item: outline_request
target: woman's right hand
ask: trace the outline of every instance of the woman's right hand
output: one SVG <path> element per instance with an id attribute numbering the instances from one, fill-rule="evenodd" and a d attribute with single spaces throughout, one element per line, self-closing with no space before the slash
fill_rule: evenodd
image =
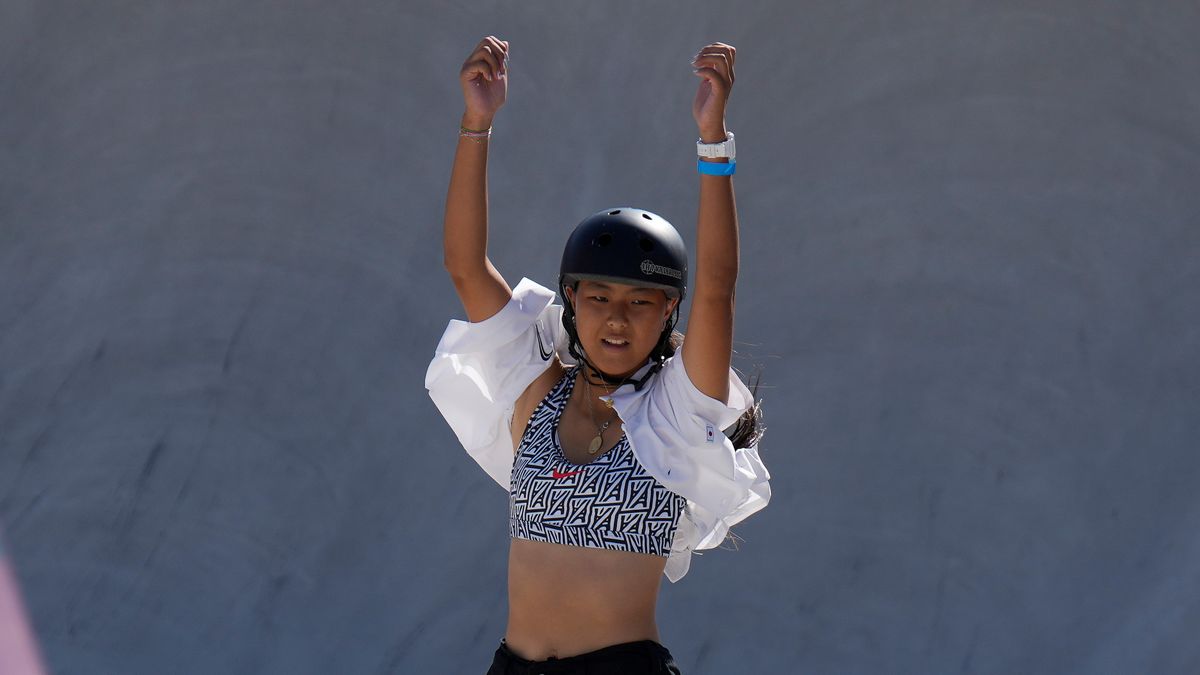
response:
<path id="1" fill-rule="evenodd" d="M 505 101 L 507 90 L 507 75 L 508 43 L 490 35 L 482 39 L 463 65 L 459 75 L 466 106 L 465 119 L 484 126 L 471 128 L 481 129 L 491 126 L 491 120 Z"/>

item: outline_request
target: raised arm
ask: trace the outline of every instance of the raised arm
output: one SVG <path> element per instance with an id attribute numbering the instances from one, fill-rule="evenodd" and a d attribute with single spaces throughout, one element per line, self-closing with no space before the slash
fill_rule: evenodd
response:
<path id="1" fill-rule="evenodd" d="M 493 118 L 506 99 L 508 43 L 489 35 L 480 42 L 461 68 L 459 77 L 465 100 L 465 107 L 446 200 L 444 223 L 444 263 L 470 321 L 479 322 L 499 312 L 511 298 L 511 288 L 487 257 L 488 213 L 486 172 L 489 140 L 483 130 L 490 130 Z"/>
<path id="2" fill-rule="evenodd" d="M 736 281 L 739 263 L 738 229 L 732 177 L 701 174 L 696 246 L 696 269 L 692 303 L 682 355 L 687 373 L 698 390 L 715 399 L 726 401 L 729 394 L 728 375 L 731 360 Z M 693 105 L 693 115 L 698 126 L 701 140 L 706 143 L 726 141 L 725 108 L 734 79 L 735 48 L 722 42 L 704 46 L 693 62 L 696 75 L 702 78 Z M 727 163 L 725 158 L 705 158 L 706 162 Z"/>

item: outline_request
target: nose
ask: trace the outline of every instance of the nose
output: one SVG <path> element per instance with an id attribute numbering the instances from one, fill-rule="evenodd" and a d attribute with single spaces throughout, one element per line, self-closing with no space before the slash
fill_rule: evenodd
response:
<path id="1" fill-rule="evenodd" d="M 609 311 L 607 317 L 606 322 L 608 326 L 614 328 L 625 327 L 627 324 L 627 317 L 622 303 L 610 303 Z"/>

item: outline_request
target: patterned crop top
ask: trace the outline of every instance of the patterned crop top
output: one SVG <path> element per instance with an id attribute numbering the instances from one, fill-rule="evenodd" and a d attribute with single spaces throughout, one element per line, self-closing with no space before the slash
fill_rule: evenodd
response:
<path id="1" fill-rule="evenodd" d="M 510 500 L 510 537 L 577 546 L 668 556 L 686 499 L 670 491 L 646 472 L 634 455 L 624 434 L 615 446 L 587 464 L 573 464 L 565 457 L 558 439 L 558 423 L 573 390 L 577 366 L 568 371 L 536 408 L 521 440 L 511 473 Z"/>

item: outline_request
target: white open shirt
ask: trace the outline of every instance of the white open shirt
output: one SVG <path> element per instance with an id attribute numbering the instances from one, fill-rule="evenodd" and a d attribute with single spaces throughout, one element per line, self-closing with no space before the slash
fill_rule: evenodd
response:
<path id="1" fill-rule="evenodd" d="M 689 379 L 681 357 L 671 357 L 640 392 L 625 384 L 608 396 L 623 423 L 631 449 L 646 472 L 670 490 L 688 499 L 663 573 L 674 583 L 688 572 L 692 550 L 716 548 L 733 525 L 766 506 L 770 498 L 769 475 L 755 448 L 735 449 L 723 432 L 754 404 L 751 392 L 730 369 L 728 404 L 701 393 Z M 532 381 L 547 370 L 553 349 L 568 366 L 575 363 L 567 349 L 568 337 L 561 321 L 562 306 L 553 303 L 554 292 L 524 277 L 514 290 L 511 301 L 495 315 L 478 323 L 450 320 L 426 373 L 425 385 L 433 401 L 471 457 L 504 489 L 509 491 L 515 452 L 509 430 L 515 402 Z M 633 376 L 639 379 L 650 367 L 649 363 Z"/>

